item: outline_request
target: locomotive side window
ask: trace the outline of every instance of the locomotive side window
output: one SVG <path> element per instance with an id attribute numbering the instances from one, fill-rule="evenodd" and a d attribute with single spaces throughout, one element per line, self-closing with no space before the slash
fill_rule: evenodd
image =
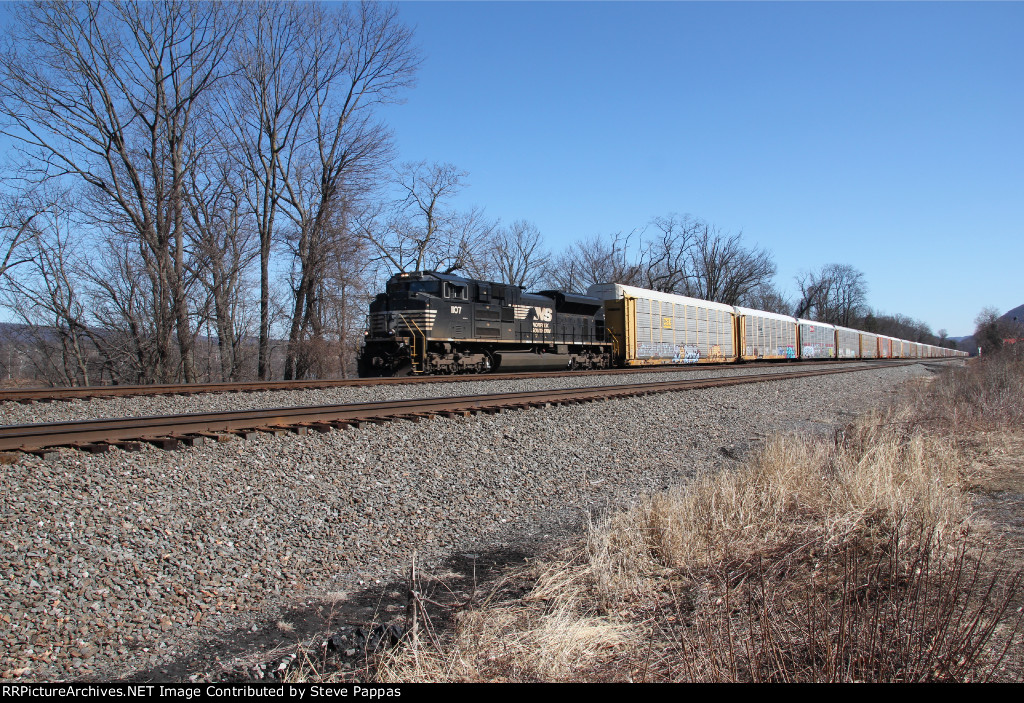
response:
<path id="1" fill-rule="evenodd" d="M 467 300 L 468 298 L 467 286 L 461 286 L 446 282 L 444 284 L 444 293 L 445 297 L 456 299 Z"/>

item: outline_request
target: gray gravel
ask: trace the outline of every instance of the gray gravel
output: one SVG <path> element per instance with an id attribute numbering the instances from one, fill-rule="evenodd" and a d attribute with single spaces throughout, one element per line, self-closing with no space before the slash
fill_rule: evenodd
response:
<path id="1" fill-rule="evenodd" d="M 261 622 L 293 604 L 392 578 L 407 568 L 414 548 L 421 563 L 436 563 L 448 554 L 561 535 L 577 528 L 589 512 L 628 505 L 642 495 L 686 480 L 697 472 L 719 468 L 778 431 L 814 431 L 889 400 L 902 381 L 928 372 L 915 365 L 836 376 L 651 396 L 580 405 L 412 423 L 402 422 L 300 437 L 272 435 L 169 452 L 153 449 L 92 455 L 63 450 L 48 462 L 31 456 L 1 467 L 3 500 L 0 515 L 0 585 L 4 606 L 0 614 L 0 676 L 35 680 L 120 677 L 160 666 L 216 633 Z M 349 397 L 381 390 L 343 389 Z M 452 384 L 460 395 L 476 384 Z M 440 396 L 442 389 L 434 385 L 424 392 Z"/>
<path id="2" fill-rule="evenodd" d="M 743 367 L 690 368 L 676 372 L 534 378 L 511 381 L 488 380 L 441 383 L 343 387 L 289 391 L 197 394 L 182 396 L 144 396 L 63 401 L 41 404 L 0 403 L 0 424 L 9 425 L 105 418 L 129 417 L 301 406 L 309 406 L 433 397 L 445 397 L 502 392 L 521 392 L 537 390 L 665 381 L 680 379 L 785 372 L 793 368 L 784 365 L 757 368 Z M 800 367 L 808 369 L 834 367 L 833 363 Z M 864 365 L 860 361 L 847 365 Z"/>

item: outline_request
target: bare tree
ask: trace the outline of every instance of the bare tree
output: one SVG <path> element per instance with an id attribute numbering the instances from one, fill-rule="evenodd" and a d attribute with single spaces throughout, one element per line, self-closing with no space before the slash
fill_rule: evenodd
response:
<path id="1" fill-rule="evenodd" d="M 794 308 L 793 315 L 799 318 L 807 318 L 816 314 L 815 310 L 826 306 L 826 302 L 831 295 L 831 279 L 816 272 L 802 272 L 795 278 L 799 291 L 800 297 L 799 301 Z"/>
<path id="2" fill-rule="evenodd" d="M 834 264 L 828 267 L 828 274 L 833 282 L 834 297 L 830 307 L 830 316 L 835 320 L 834 324 L 850 326 L 861 311 L 866 302 L 867 296 L 867 287 L 864 274 L 850 265 L 840 264 Z"/>
<path id="3" fill-rule="evenodd" d="M 379 180 L 379 174 L 391 156 L 390 133 L 374 119 L 374 106 L 396 99 L 399 91 L 411 85 L 418 61 L 410 31 L 398 21 L 396 9 L 365 1 L 354 10 L 346 7 L 326 15 L 317 25 L 307 27 L 317 54 L 310 91 L 308 112 L 299 128 L 303 142 L 281 176 L 283 210 L 290 222 L 285 236 L 292 259 L 292 284 L 293 302 L 289 334 L 289 351 L 285 367 L 285 378 L 294 378 L 301 374 L 297 346 L 309 338 L 318 339 L 323 335 L 322 291 L 332 257 L 343 251 L 352 251 L 352 214 L 361 209 L 362 201 Z"/>
<path id="4" fill-rule="evenodd" d="M 630 242 L 636 235 L 635 231 L 628 234 L 619 233 L 609 236 L 596 235 L 588 239 L 575 241 L 567 250 L 553 257 L 545 276 L 547 285 L 567 291 L 584 293 L 589 286 L 600 283 L 618 283 L 624 285 L 644 285 L 641 268 L 631 251 Z"/>
<path id="5" fill-rule="evenodd" d="M 365 272 L 366 243 L 358 237 L 350 236 L 345 241 L 345 247 L 333 257 L 327 271 L 322 300 L 325 334 L 323 340 L 316 340 L 310 350 L 310 366 L 316 375 L 348 377 L 354 370 L 354 359 L 361 343 L 366 306 L 369 301 L 368 286 L 370 280 Z"/>
<path id="6" fill-rule="evenodd" d="M 550 253 L 544 246 L 542 235 L 535 225 L 523 220 L 517 220 L 507 227 L 496 227 L 491 236 L 484 244 L 480 253 L 471 263 L 469 272 L 473 277 L 506 283 L 526 288 L 532 288 L 538 283 L 551 257 Z"/>
<path id="7" fill-rule="evenodd" d="M 693 287 L 692 251 L 701 232 L 704 228 L 701 222 L 689 215 L 680 215 L 673 213 L 665 217 L 655 217 L 649 225 L 656 231 L 648 239 L 643 248 L 640 261 L 644 287 L 663 292 L 681 294 L 688 292 Z"/>
<path id="8" fill-rule="evenodd" d="M 268 0 L 251 5 L 249 29 L 243 36 L 232 56 L 234 66 L 231 98 L 225 102 L 222 138 L 226 139 L 225 150 L 235 155 L 248 174 L 246 195 L 258 229 L 260 266 L 260 311 L 257 374 L 262 381 L 269 377 L 271 306 L 270 262 L 275 232 L 282 205 L 284 182 L 294 171 L 296 160 L 306 142 L 303 126 L 312 108 L 311 97 L 317 86 L 317 68 L 327 48 L 318 44 L 320 32 L 312 30 L 327 22 L 326 13 L 320 5 L 276 2 Z"/>
<path id="9" fill-rule="evenodd" d="M 742 244 L 742 233 L 728 235 L 704 223 L 690 250 L 690 266 L 692 272 L 688 289 L 688 294 L 701 299 L 732 305 L 738 304 L 756 288 L 770 281 L 775 274 L 776 268 L 770 254 L 764 250 L 745 248 Z"/>
<path id="10" fill-rule="evenodd" d="M 24 253 L 24 244 L 31 235 L 32 222 L 41 212 L 24 194 L 8 192 L 0 196 L 0 283 L 9 270 L 19 265 L 31 261 L 31 256 Z"/>
<path id="11" fill-rule="evenodd" d="M 738 304 L 749 308 L 786 315 L 791 313 L 793 305 L 790 299 L 769 282 L 764 282 L 754 288 L 740 300 Z"/>
<path id="12" fill-rule="evenodd" d="M 240 169 L 225 154 L 212 150 L 211 154 L 199 162 L 189 175 L 188 215 L 196 254 L 197 278 L 206 292 L 206 301 L 201 307 L 203 320 L 212 320 L 216 331 L 220 381 L 240 380 L 247 362 L 244 352 L 248 338 L 253 332 L 248 314 L 250 300 L 248 295 L 250 267 L 259 254 L 258 237 L 246 203 L 246 194 L 249 190 L 245 172 Z"/>
<path id="13" fill-rule="evenodd" d="M 848 264 L 828 264 L 817 271 L 805 272 L 798 275 L 796 281 L 800 291 L 800 301 L 797 305 L 794 314 L 798 317 L 812 318 L 819 321 L 851 327 L 862 315 L 866 306 L 867 288 L 863 273 Z"/>
<path id="14" fill-rule="evenodd" d="M 116 235 L 104 240 L 91 260 L 91 265 L 81 273 L 88 286 L 89 306 L 105 362 L 105 371 L 117 383 L 157 383 L 157 361 L 165 352 L 158 348 L 154 317 L 153 290 L 146 264 L 129 238 Z"/>
<path id="15" fill-rule="evenodd" d="M 1004 343 L 1005 331 L 1001 324 L 1000 314 L 997 308 L 990 306 L 986 306 L 979 313 L 975 320 L 976 327 L 973 336 L 977 345 L 981 350 L 982 354 L 990 354 L 1001 350 Z"/>
<path id="16" fill-rule="evenodd" d="M 40 375 L 53 385 L 73 386 L 89 385 L 91 379 L 90 364 L 92 354 L 91 331 L 87 324 L 86 304 L 82 297 L 81 256 L 72 233 L 74 226 L 70 216 L 70 193 L 49 191 L 35 193 L 31 217 L 25 222 L 23 247 L 26 254 L 25 266 L 3 283 L 3 300 L 25 325 L 23 335 L 31 339 L 33 348 L 28 355 Z"/>
<path id="17" fill-rule="evenodd" d="M 192 331 L 187 296 L 189 265 L 186 260 L 185 203 L 186 176 L 198 155 L 189 148 L 197 143 L 189 138 L 211 91 L 222 76 L 223 59 L 238 23 L 239 5 L 166 0 L 150 3 L 116 2 L 107 3 L 58 1 L 14 6 L 10 40 L 0 59 L 0 129 L 29 159 L 29 169 L 38 179 L 66 178 L 81 184 L 94 226 L 128 234 L 146 266 L 155 334 L 154 378 L 161 380 L 196 378 L 191 358 Z M 175 364 L 171 355 L 176 340 L 179 354 Z"/>
<path id="18" fill-rule="evenodd" d="M 685 295 L 731 304 L 738 304 L 749 301 L 757 292 L 767 293 L 776 270 L 770 254 L 757 248 L 749 249 L 742 244 L 742 234 L 727 235 L 708 223 L 690 215 L 673 214 L 654 218 L 645 232 L 646 238 L 638 263 L 644 285 L 655 290 Z"/>
<path id="19" fill-rule="evenodd" d="M 462 270 L 480 269 L 486 266 L 487 241 L 495 225 L 487 220 L 482 211 L 476 208 L 463 212 L 451 207 L 451 200 L 466 187 L 466 172 L 449 163 L 403 163 L 394 173 L 394 184 L 399 195 L 389 208 L 381 208 L 365 213 L 360 219 L 359 230 L 389 271 L 410 271 L 435 270 L 450 273 Z"/>

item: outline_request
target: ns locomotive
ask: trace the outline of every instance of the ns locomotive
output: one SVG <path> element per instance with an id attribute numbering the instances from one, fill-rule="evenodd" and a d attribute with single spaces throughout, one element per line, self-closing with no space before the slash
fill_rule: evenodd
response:
<path id="1" fill-rule="evenodd" d="M 601 299 L 556 291 L 526 292 L 519 286 L 468 279 L 453 275 L 427 271 L 397 274 L 388 281 L 386 291 L 372 301 L 362 348 L 358 358 L 359 376 L 394 376 L 415 374 L 476 373 L 503 371 L 610 368 L 612 362 L 611 343 L 605 340 L 604 307 Z"/>

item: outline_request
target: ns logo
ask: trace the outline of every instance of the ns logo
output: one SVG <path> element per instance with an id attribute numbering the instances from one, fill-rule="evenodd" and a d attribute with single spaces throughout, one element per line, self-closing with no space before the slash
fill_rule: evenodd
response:
<path id="1" fill-rule="evenodd" d="M 551 308 L 537 307 L 533 308 L 535 318 L 543 322 L 551 322 L 553 318 L 553 311 Z"/>

